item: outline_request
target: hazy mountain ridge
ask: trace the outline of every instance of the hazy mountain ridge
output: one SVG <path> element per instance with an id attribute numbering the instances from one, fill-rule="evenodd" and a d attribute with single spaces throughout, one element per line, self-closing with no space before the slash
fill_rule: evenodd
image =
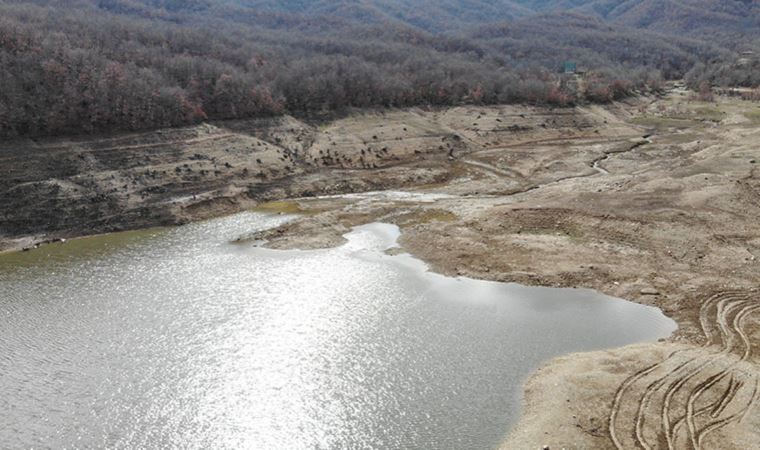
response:
<path id="1" fill-rule="evenodd" d="M 137 5 L 142 4 L 172 12 L 205 11 L 240 11 L 335 19 L 374 24 L 397 22 L 437 33 L 463 29 L 477 25 L 522 19 L 543 13 L 572 12 L 600 18 L 613 24 L 671 33 L 675 32 L 700 33 L 705 31 L 718 32 L 723 35 L 745 34 L 755 36 L 760 35 L 760 4 L 754 1 L 734 0 L 502 0 L 419 0 L 413 3 L 397 0 L 287 0 L 283 1 L 263 0 L 193 0 L 186 2 L 175 0 L 101 0 L 98 4 L 113 11 L 112 5 Z"/>
<path id="2" fill-rule="evenodd" d="M 326 16 L 335 15 L 356 20 L 377 20 L 381 18 L 393 19 L 432 31 L 442 31 L 434 29 L 444 27 L 448 29 L 486 22 L 509 20 L 533 14 L 532 9 L 508 0 L 419 0 L 415 2 L 409 2 L 394 0 L 366 0 L 360 1 L 340 0 L 336 1 L 324 0 L 311 1 L 287 0 L 281 2 L 268 0 L 235 0 L 235 4 L 250 8 L 305 15 L 316 14 Z"/>
<path id="3" fill-rule="evenodd" d="M 521 59 L 550 65 L 559 59 L 575 61 L 588 69 L 605 65 L 604 60 L 614 61 L 626 67 L 657 67 L 668 78 L 677 77 L 702 59 L 730 58 L 730 51 L 708 42 L 689 38 L 669 36 L 654 32 L 642 33 L 629 27 L 612 26 L 600 19 L 573 13 L 550 13 L 534 16 L 506 24 L 499 24 L 482 27 L 474 35 L 478 42 L 486 43 L 509 56 L 512 64 L 519 64 Z"/>
<path id="4" fill-rule="evenodd" d="M 736 0 L 513 0 L 441 0 L 419 0 L 412 5 L 408 2 L 393 0 L 334 1 L 324 0 L 311 1 L 291 0 L 276 2 L 269 0 L 236 0 L 235 4 L 249 8 L 308 15 L 316 14 L 330 15 L 357 20 L 378 20 L 382 18 L 393 19 L 431 31 L 443 31 L 475 24 L 492 23 L 523 18 L 546 12 L 573 12 L 598 17 L 616 24 L 668 32 L 680 31 L 695 32 L 702 30 L 718 30 L 727 34 L 740 32 L 755 35 L 760 33 L 756 28 L 760 22 L 760 5 L 756 1 Z"/>
<path id="5" fill-rule="evenodd" d="M 700 33 L 707 30 L 725 35 L 746 34 L 757 36 L 760 32 L 757 28 L 760 23 L 760 5 L 754 1 L 729 0 L 567 0 L 515 0 L 519 3 L 536 11 L 573 11 L 584 14 L 593 15 L 614 23 L 638 28 L 658 30 L 671 33 L 675 32 Z"/>

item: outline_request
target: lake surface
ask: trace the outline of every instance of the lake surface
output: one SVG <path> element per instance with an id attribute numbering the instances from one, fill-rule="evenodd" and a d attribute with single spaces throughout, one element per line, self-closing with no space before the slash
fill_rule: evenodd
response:
<path id="1" fill-rule="evenodd" d="M 424 264 L 407 255 L 389 256 L 383 251 L 394 245 L 399 232 L 393 225 L 373 224 L 355 229 L 341 248 L 316 251 L 275 251 L 229 243 L 240 235 L 281 224 L 287 217 L 247 213 L 171 229 L 114 234 L 46 246 L 32 252 L 0 255 L 0 448 L 41 447 L 320 449 L 488 449 L 496 446 L 519 417 L 522 383 L 529 374 L 549 358 L 570 352 L 614 347 L 668 336 L 676 326 L 658 310 L 583 290 L 560 290 L 451 278 L 427 272 Z"/>

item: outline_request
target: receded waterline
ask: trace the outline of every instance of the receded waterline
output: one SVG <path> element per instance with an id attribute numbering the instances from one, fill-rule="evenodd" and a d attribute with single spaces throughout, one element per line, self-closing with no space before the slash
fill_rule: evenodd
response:
<path id="1" fill-rule="evenodd" d="M 667 337 L 676 326 L 658 310 L 585 290 L 540 288 L 443 276 L 428 271 L 424 263 L 408 255 L 388 255 L 384 250 L 395 245 L 399 229 L 389 224 L 370 224 L 354 229 L 340 248 L 312 251 L 281 251 L 227 244 L 241 234 L 278 225 L 288 218 L 254 213 L 244 214 L 122 238 L 118 235 L 86 239 L 76 247 L 52 246 L 28 253 L 0 256 L 0 378 L 0 447 L 56 446 L 309 449 L 318 448 L 390 448 L 482 449 L 494 447 L 518 418 L 522 381 L 552 356 L 612 347 Z"/>

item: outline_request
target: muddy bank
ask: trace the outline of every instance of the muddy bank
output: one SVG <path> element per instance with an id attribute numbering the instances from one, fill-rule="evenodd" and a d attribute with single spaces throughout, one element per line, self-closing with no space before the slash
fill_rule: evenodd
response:
<path id="1" fill-rule="evenodd" d="M 17 248 L 52 239 L 180 223 L 235 212 L 261 202 L 275 199 L 442 184 L 460 176 L 479 163 L 467 157 L 474 152 L 531 142 L 560 142 L 567 138 L 585 137 L 597 141 L 639 132 L 621 123 L 611 111 L 626 111 L 624 104 L 604 109 L 599 107 L 554 109 L 511 106 L 482 108 L 466 107 L 437 110 L 418 109 L 357 112 L 347 117 L 317 124 L 303 122 L 292 117 L 207 124 L 199 126 L 142 133 L 48 140 L 27 140 L 0 143 L 0 204 L 0 250 Z M 516 163 L 514 183 L 504 181 L 494 188 L 508 192 L 528 184 L 523 178 L 540 181 L 540 174 L 522 174 Z M 505 163 L 530 162 L 534 156 L 516 155 L 519 159 Z M 555 163 L 547 171 L 564 170 Z M 563 155 L 543 155 L 554 160 Z"/>
<path id="2" fill-rule="evenodd" d="M 730 98 L 707 104 L 688 101 L 688 93 L 674 91 L 666 97 L 600 107 L 554 110 L 522 107 L 462 108 L 365 113 L 318 126 L 303 124 L 294 119 L 207 126 L 205 133 L 221 137 L 207 140 L 197 129 L 173 130 L 191 136 L 139 135 L 115 146 L 96 140 L 2 148 L 0 164 L 10 175 L 3 186 L 3 238 L 7 248 L 25 236 L 83 234 L 112 227 L 138 227 L 155 220 L 174 223 L 252 206 L 266 200 L 299 197 L 303 199 L 266 205 L 271 211 L 305 212 L 301 219 L 265 233 L 244 236 L 241 245 L 262 240 L 277 248 L 316 248 L 337 245 L 349 227 L 378 220 L 400 226 L 402 247 L 441 273 L 533 285 L 593 288 L 607 294 L 659 307 L 680 325 L 670 342 L 560 358 L 535 374 L 527 384 L 524 418 L 505 443 L 505 448 L 637 448 L 753 448 L 760 440 L 760 408 L 754 388 L 760 382 L 756 350 L 760 337 L 760 237 L 760 188 L 757 105 Z M 314 198 L 325 194 L 402 188 L 427 194 L 423 196 L 384 195 Z M 73 168 L 69 171 L 28 163 L 54 147 Z M 95 198 L 114 176 L 122 189 Z M 99 160 L 107 156 L 130 160 L 111 166 Z"/>
<path id="3" fill-rule="evenodd" d="M 422 168 L 418 157 L 401 168 L 394 167 L 402 158 L 387 149 L 349 161 L 349 157 L 335 149 L 315 150 L 322 140 L 332 138 L 329 130 L 320 130 L 288 117 L 278 119 L 206 125 L 146 133 L 83 139 L 9 142 L 0 144 L 0 169 L 4 175 L 0 183 L 0 249 L 10 249 L 52 239 L 179 223 L 231 213 L 270 199 L 325 193 L 337 193 L 422 183 L 446 181 L 445 167 L 439 167 L 439 141 L 452 134 L 446 130 L 431 130 L 405 125 L 407 137 L 423 136 L 415 140 L 420 153 L 430 153 L 433 160 Z M 397 120 L 404 123 L 410 113 L 399 112 Z"/>
<path id="4" fill-rule="evenodd" d="M 441 196 L 423 201 L 397 198 L 296 200 L 297 206 L 311 216 L 250 238 L 261 239 L 278 248 L 334 246 L 346 228 L 377 219 L 401 226 L 403 249 L 428 262 L 436 272 L 532 285 L 594 288 L 602 292 L 660 308 L 680 325 L 669 342 L 565 357 L 550 363 L 529 380 L 526 390 L 524 418 L 505 443 L 503 448 L 640 448 L 758 448 L 760 424 L 760 377 L 756 348 L 760 340 L 760 252 L 760 181 L 757 166 L 760 127 L 747 119 L 756 105 L 725 99 L 716 104 L 691 103 L 675 92 L 667 98 L 617 114 L 619 138 L 607 140 L 581 136 L 519 144 L 475 151 L 453 164 L 459 172 L 450 182 L 416 191 Z"/>

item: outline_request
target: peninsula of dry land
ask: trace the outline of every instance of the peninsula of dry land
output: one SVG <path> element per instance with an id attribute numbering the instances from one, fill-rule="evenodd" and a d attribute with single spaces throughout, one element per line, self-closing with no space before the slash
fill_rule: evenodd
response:
<path id="1" fill-rule="evenodd" d="M 603 106 L 564 108 L 509 106 L 362 111 L 334 120 L 310 123 L 290 117 L 252 121 L 216 122 L 187 128 L 67 140 L 17 141 L 0 146 L 0 203 L 0 243 L 8 251 L 62 238 L 196 220 L 258 206 L 271 211 L 304 214 L 280 228 L 242 237 L 241 242 L 263 239 L 274 248 L 317 248 L 339 244 L 349 227 L 372 221 L 392 222 L 402 229 L 402 247 L 444 274 L 534 285 L 593 288 L 607 294 L 658 307 L 679 324 L 679 330 L 667 341 L 587 354 L 569 355 L 550 362 L 527 381 L 523 419 L 504 442 L 504 448 L 664 448 L 756 449 L 760 440 L 760 215 L 760 104 L 727 97 L 708 103 L 695 101 L 687 90 L 673 85 L 666 95 Z M 328 195 L 382 190 L 408 190 L 428 195 Z"/>

